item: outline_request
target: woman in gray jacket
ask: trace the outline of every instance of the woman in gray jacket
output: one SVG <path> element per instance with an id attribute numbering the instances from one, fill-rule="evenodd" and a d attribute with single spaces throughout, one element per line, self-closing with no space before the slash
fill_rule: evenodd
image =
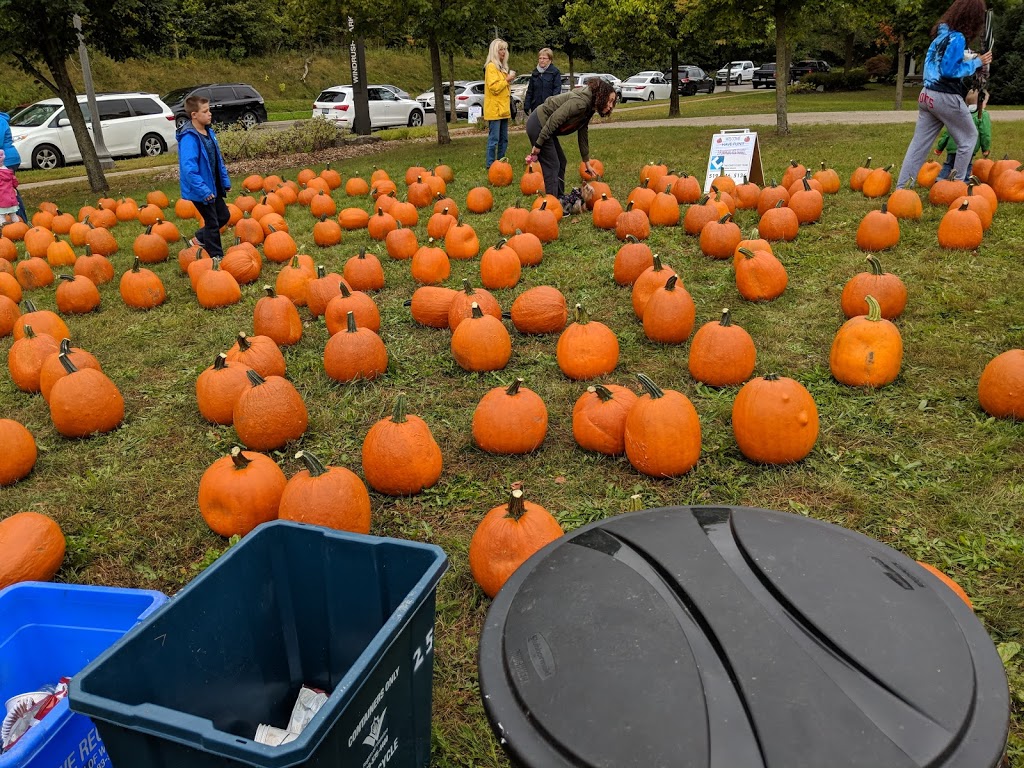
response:
<path id="1" fill-rule="evenodd" d="M 577 132 L 581 158 L 592 176 L 596 177 L 589 165 L 589 144 L 588 125 L 595 113 L 605 118 L 610 115 L 616 104 L 617 96 L 611 84 L 600 78 L 592 78 L 585 87 L 550 97 L 531 114 L 526 125 L 527 135 L 532 144 L 531 162 L 539 160 L 543 173 L 546 193 L 564 198 L 564 182 L 567 162 L 557 137 Z"/>

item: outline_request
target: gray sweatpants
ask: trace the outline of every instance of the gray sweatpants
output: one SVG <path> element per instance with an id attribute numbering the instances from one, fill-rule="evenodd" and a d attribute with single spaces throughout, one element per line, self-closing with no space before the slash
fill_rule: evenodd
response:
<path id="1" fill-rule="evenodd" d="M 934 91 L 925 88 L 920 92 L 918 117 L 914 135 L 905 155 L 896 186 L 901 188 L 909 178 L 915 180 L 944 124 L 955 143 L 957 148 L 954 170 L 957 179 L 964 180 L 978 137 L 978 131 L 971 114 L 963 98 L 957 94 Z"/>

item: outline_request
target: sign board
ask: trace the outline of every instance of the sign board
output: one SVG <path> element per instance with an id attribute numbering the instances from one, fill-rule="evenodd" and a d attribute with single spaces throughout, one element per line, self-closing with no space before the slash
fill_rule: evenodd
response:
<path id="1" fill-rule="evenodd" d="M 468 123 L 477 123 L 482 117 L 482 111 L 483 111 L 481 106 L 470 106 L 468 110 Z"/>
<path id="2" fill-rule="evenodd" d="M 737 185 L 744 183 L 744 178 L 763 187 L 764 179 L 757 134 L 746 129 L 727 129 L 713 135 L 712 139 L 704 187 L 705 194 L 711 189 L 711 184 L 717 176 L 724 174 L 734 179 Z"/>

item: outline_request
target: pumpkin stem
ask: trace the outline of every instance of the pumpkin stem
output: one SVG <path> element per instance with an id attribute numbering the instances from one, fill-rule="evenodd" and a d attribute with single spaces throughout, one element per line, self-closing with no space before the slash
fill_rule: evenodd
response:
<path id="1" fill-rule="evenodd" d="M 675 289 L 678 278 L 677 274 L 673 274 L 665 283 L 664 288 L 666 291 L 673 292 Z"/>
<path id="2" fill-rule="evenodd" d="M 255 387 L 263 384 L 265 380 L 259 373 L 252 369 L 249 369 L 246 373 L 249 380 L 251 384 Z"/>
<path id="3" fill-rule="evenodd" d="M 708 194 L 704 194 L 700 199 L 697 204 L 700 205 L 706 205 L 710 199 L 710 195 Z"/>
<path id="4" fill-rule="evenodd" d="M 581 303 L 576 303 L 574 310 L 574 321 L 580 325 L 584 325 L 588 323 L 590 318 L 588 314 Z"/>
<path id="5" fill-rule="evenodd" d="M 957 172 L 955 169 L 948 175 L 947 180 L 951 182 L 956 180 L 957 176 Z"/>
<path id="6" fill-rule="evenodd" d="M 732 213 L 725 213 L 718 221 L 719 224 L 725 224 L 729 222 L 732 218 Z"/>
<path id="7" fill-rule="evenodd" d="M 140 266 L 141 262 L 137 255 L 134 259 L 133 265 L 131 271 L 134 273 L 138 273 L 140 270 Z"/>
<path id="8" fill-rule="evenodd" d="M 347 283 L 344 280 L 340 282 L 339 287 L 342 297 L 347 298 L 351 297 L 352 293 Z"/>
<path id="9" fill-rule="evenodd" d="M 516 378 L 506 389 L 506 394 L 510 396 L 514 396 L 518 393 L 521 386 L 525 381 L 521 378 Z"/>
<path id="10" fill-rule="evenodd" d="M 781 198 L 775 203 L 774 208 L 778 209 L 784 206 L 785 200 Z"/>
<path id="11" fill-rule="evenodd" d="M 880 276 L 883 274 L 880 262 L 874 254 L 870 254 L 865 258 L 869 265 L 871 272 L 874 276 Z"/>
<path id="12" fill-rule="evenodd" d="M 806 177 L 805 176 L 802 180 L 804 191 L 811 191 L 811 187 Z"/>
<path id="13" fill-rule="evenodd" d="M 392 423 L 405 423 L 407 414 L 406 403 L 406 397 L 404 393 L 399 393 L 396 399 L 392 415 Z"/>
<path id="14" fill-rule="evenodd" d="M 520 488 L 514 488 L 511 492 L 508 504 L 508 513 L 506 517 L 518 522 L 525 513 L 525 503 L 523 499 L 524 493 Z"/>
<path id="15" fill-rule="evenodd" d="M 324 278 L 326 275 L 326 270 L 324 265 L 317 265 L 317 278 Z"/>
<path id="16" fill-rule="evenodd" d="M 25 314 L 31 313 L 37 311 L 35 306 L 31 299 L 25 298 L 22 303 L 25 309 Z"/>
<path id="17" fill-rule="evenodd" d="M 881 213 L 886 214 L 888 211 L 887 205 L 887 201 L 882 203 L 881 209 Z"/>
<path id="18" fill-rule="evenodd" d="M 723 308 L 721 311 L 722 314 L 720 322 L 720 326 L 725 327 L 729 327 L 732 325 L 731 318 L 731 314 L 729 308 Z"/>
<path id="19" fill-rule="evenodd" d="M 71 350 L 71 342 L 69 338 L 65 338 L 61 340 L 59 347 L 59 352 L 62 354 L 69 354 Z"/>
<path id="20" fill-rule="evenodd" d="M 974 188 L 975 184 L 972 182 L 968 184 L 967 192 L 967 196 L 973 196 L 974 192 Z"/>
<path id="21" fill-rule="evenodd" d="M 466 295 L 473 295 L 475 292 L 467 278 L 463 278 L 463 290 Z"/>
<path id="22" fill-rule="evenodd" d="M 300 450 L 294 457 L 299 459 L 305 464 L 310 476 L 315 478 L 327 473 L 327 469 L 319 459 L 311 452 L 304 450 Z"/>
<path id="23" fill-rule="evenodd" d="M 37 337 L 32 327 L 27 324 L 23 324 L 24 333 L 25 337 L 30 339 Z"/>
<path id="24" fill-rule="evenodd" d="M 264 285 L 263 288 L 269 298 L 276 298 L 276 292 L 273 286 L 268 285 Z"/>
<path id="25" fill-rule="evenodd" d="M 795 168 L 799 167 L 799 163 L 795 160 L 790 160 L 790 165 Z M 724 172 L 724 167 L 723 170 Z"/>
<path id="26" fill-rule="evenodd" d="M 652 258 L 653 260 L 652 271 L 656 272 L 660 271 L 664 268 L 659 254 L 654 254 Z"/>
<path id="27" fill-rule="evenodd" d="M 235 468 L 241 470 L 243 470 L 247 468 L 252 461 L 243 455 L 241 447 L 237 446 L 233 446 L 230 452 L 230 455 Z"/>
<path id="28" fill-rule="evenodd" d="M 961 204 L 958 209 L 960 211 L 965 211 L 969 209 L 969 202 L 966 198 Z"/>
<path id="29" fill-rule="evenodd" d="M 872 156 L 868 156 L 864 165 L 865 168 L 870 168 L 872 160 Z"/>
<path id="30" fill-rule="evenodd" d="M 588 387 L 588 392 L 597 395 L 602 402 L 607 402 L 613 399 L 613 393 L 605 385 L 599 384 L 597 385 Z"/>
<path id="31" fill-rule="evenodd" d="M 216 356 L 213 366 L 214 370 L 224 370 L 227 366 L 227 358 L 225 353 L 221 352 Z"/>
<path id="32" fill-rule="evenodd" d="M 472 302 L 471 307 L 472 318 L 477 319 L 483 317 L 483 314 L 477 302 Z"/>
<path id="33" fill-rule="evenodd" d="M 748 259 L 755 258 L 755 253 L 749 249 L 745 247 L 738 248 L 739 253 L 744 255 L 744 257 Z"/>
<path id="34" fill-rule="evenodd" d="M 58 275 L 58 279 L 70 282 L 74 282 L 76 278 L 76 275 L 62 274 Z"/>
<path id="35" fill-rule="evenodd" d="M 241 352 L 247 352 L 251 347 L 251 343 L 248 338 L 245 332 L 239 332 L 237 337 L 237 341 L 239 348 Z"/>
<path id="36" fill-rule="evenodd" d="M 637 378 L 645 392 L 650 395 L 652 399 L 657 399 L 664 396 L 663 390 L 656 385 L 646 374 L 640 373 Z"/>
<path id="37" fill-rule="evenodd" d="M 74 373 L 78 371 L 77 367 L 75 366 L 66 352 L 60 351 L 58 357 L 59 361 L 67 373 L 70 374 Z"/>
<path id="38" fill-rule="evenodd" d="M 356 333 L 358 330 L 354 316 L 354 312 L 350 310 L 346 314 L 346 321 L 347 325 L 346 332 L 349 333 Z"/>
<path id="39" fill-rule="evenodd" d="M 776 381 L 779 379 L 779 375 L 775 373 L 768 373 L 763 378 L 768 381 Z"/>
<path id="40" fill-rule="evenodd" d="M 630 497 L 627 511 L 634 512 L 643 511 L 642 495 L 638 494 L 632 494 Z"/>
<path id="41" fill-rule="evenodd" d="M 640 241 L 635 236 L 631 234 L 627 234 L 625 239 L 628 243 L 635 244 L 639 244 Z"/>
<path id="42" fill-rule="evenodd" d="M 880 306 L 877 300 L 872 295 L 866 295 L 865 300 L 869 308 L 867 319 L 870 321 L 877 322 L 882 319 Z"/>
<path id="43" fill-rule="evenodd" d="M 499 251 L 505 246 L 508 241 L 508 238 L 503 237 L 499 239 L 494 247 L 494 250 Z"/>

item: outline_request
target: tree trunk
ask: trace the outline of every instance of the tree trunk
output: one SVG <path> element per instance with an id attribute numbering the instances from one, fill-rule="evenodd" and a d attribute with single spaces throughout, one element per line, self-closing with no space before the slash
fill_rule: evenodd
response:
<path id="1" fill-rule="evenodd" d="M 790 60 L 786 11 L 788 11 L 784 2 L 776 0 L 775 9 L 776 39 L 776 101 L 777 135 L 784 136 L 789 134 L 787 93 L 789 80 L 789 72 Z"/>
<path id="2" fill-rule="evenodd" d="M 108 186 L 91 135 L 88 130 L 77 96 L 76 90 L 67 68 L 67 62 L 48 45 L 44 43 L 40 51 L 47 66 L 50 71 L 69 120 L 82 157 L 92 191 L 97 193 L 107 190 Z"/>
<path id="3" fill-rule="evenodd" d="M 451 143 L 447 122 L 444 118 L 442 72 L 440 50 L 436 37 L 432 36 L 428 40 L 431 62 L 437 134 L 438 145 L 446 145 Z"/>
<path id="4" fill-rule="evenodd" d="M 853 62 L 855 38 L 855 32 L 848 32 L 845 37 L 844 44 L 844 72 L 848 73 L 853 66 Z"/>
<path id="5" fill-rule="evenodd" d="M 455 85 L 455 75 L 454 54 L 453 50 L 449 49 L 448 54 L 448 61 L 450 77 L 449 90 L 450 113 L 449 117 L 450 121 L 454 123 L 457 119 Z M 436 115 L 436 107 L 435 112 Z"/>
<path id="6" fill-rule="evenodd" d="M 574 67 L 574 60 L 575 58 L 571 50 L 568 54 L 568 63 L 570 79 L 569 81 L 570 89 L 575 88 L 575 78 L 573 77 Z"/>
<path id="7" fill-rule="evenodd" d="M 905 78 L 905 71 L 906 67 L 905 38 L 901 35 L 898 39 L 897 68 L 896 77 L 896 85 L 894 110 L 898 111 L 903 109 L 903 94 Z"/>
<path id="8" fill-rule="evenodd" d="M 679 58 L 677 49 L 674 46 L 671 53 L 671 71 L 669 81 L 671 85 L 670 96 L 669 117 L 678 117 L 680 113 L 679 98 Z"/>

